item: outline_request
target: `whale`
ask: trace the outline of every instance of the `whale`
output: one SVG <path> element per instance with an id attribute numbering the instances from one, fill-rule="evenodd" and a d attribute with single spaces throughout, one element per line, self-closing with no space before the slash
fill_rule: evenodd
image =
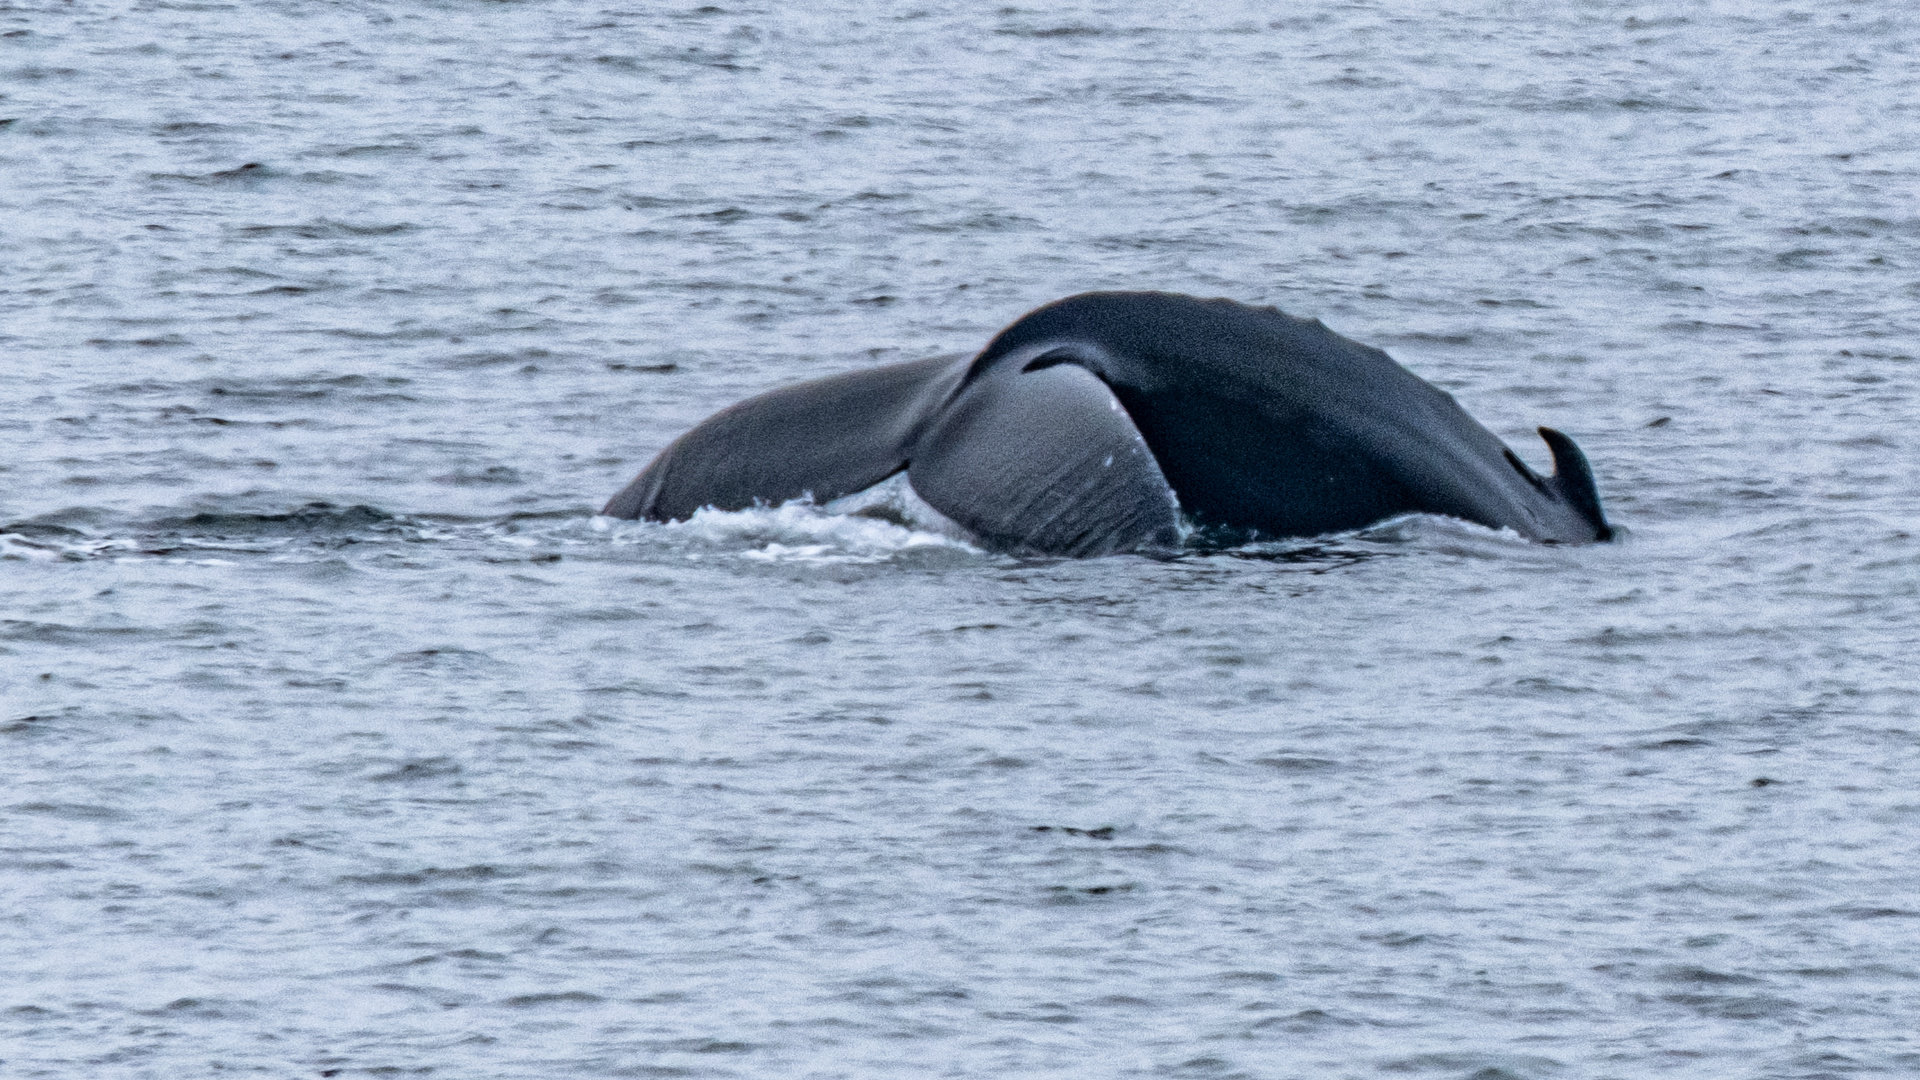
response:
<path id="1" fill-rule="evenodd" d="M 1542 477 L 1447 394 L 1376 349 L 1274 308 L 1162 292 L 1091 292 L 1055 301 L 1018 318 L 973 357 L 940 357 L 874 367 L 775 389 L 724 408 L 674 440 L 604 506 L 604 515 L 623 519 L 684 520 L 703 508 L 741 510 L 807 498 L 821 504 L 862 491 L 903 472 L 914 494 L 994 550 L 1049 556 L 1172 555 L 1198 547 L 1340 533 L 1408 514 L 1444 515 L 1544 543 L 1581 544 L 1612 538 L 1589 462 L 1572 439 L 1551 427 L 1537 429 L 1552 456 L 1553 474 Z"/>

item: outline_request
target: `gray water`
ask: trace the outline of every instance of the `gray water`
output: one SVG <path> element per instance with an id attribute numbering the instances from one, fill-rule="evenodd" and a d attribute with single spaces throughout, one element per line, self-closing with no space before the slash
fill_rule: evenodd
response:
<path id="1" fill-rule="evenodd" d="M 1374 3 L 992 6 L 863 4 L 618 8 L 568 2 L 10 2 L 0 8 L 0 1074 L 25 1077 L 390 1076 L 1765 1078 L 1920 1074 L 1920 679 L 1920 460 L 1915 433 L 1920 271 L 1920 17 L 1900 3 Z M 1182 560 L 1029 561 L 981 551 L 923 518 L 904 525 L 800 505 L 658 525 L 598 520 L 593 511 L 679 430 L 748 392 L 872 363 L 968 353 L 1038 303 L 1092 288 L 1158 288 L 1276 305 L 1393 352 L 1545 469 L 1534 424 L 1567 429 L 1592 457 L 1620 544 L 1554 549 L 1438 518 Z"/>

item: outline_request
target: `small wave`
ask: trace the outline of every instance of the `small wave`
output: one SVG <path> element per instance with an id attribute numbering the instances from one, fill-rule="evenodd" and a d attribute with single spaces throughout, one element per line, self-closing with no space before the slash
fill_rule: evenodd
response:
<path id="1" fill-rule="evenodd" d="M 31 561 L 81 561 L 134 550 L 139 545 L 130 539 L 97 537 L 80 530 L 33 520 L 0 525 L 0 560 Z"/>
<path id="2" fill-rule="evenodd" d="M 1495 529 L 1459 519 L 1431 514 L 1409 514 L 1383 521 L 1348 534 L 1354 541 L 1391 548 L 1413 549 L 1474 559 L 1543 561 L 1557 564 L 1563 560 L 1564 553 L 1576 549 L 1563 545 L 1533 543 L 1511 529 Z"/>
<path id="3" fill-rule="evenodd" d="M 1190 554 L 1294 565 L 1307 572 L 1322 573 L 1374 560 L 1420 553 L 1431 553 L 1479 559 L 1509 560 L 1518 557 L 1536 557 L 1557 550 L 1532 543 L 1510 530 L 1494 530 L 1474 523 L 1428 514 L 1407 514 L 1348 532 L 1279 539 L 1250 539 L 1231 533 L 1198 528 L 1186 540 Z"/>
<path id="4" fill-rule="evenodd" d="M 150 173 L 149 179 L 156 182 L 169 182 L 216 186 L 221 185 L 250 184 L 283 174 L 259 162 L 248 162 L 235 167 L 203 174 L 165 173 Z"/>
<path id="5" fill-rule="evenodd" d="M 290 224 L 258 224 L 229 226 L 230 231 L 237 236 L 252 238 L 341 239 L 394 236 L 418 231 L 420 227 L 410 222 L 355 223 L 320 217 L 306 222 Z"/>
<path id="6" fill-rule="evenodd" d="M 702 510 L 683 522 L 637 523 L 602 517 L 592 518 L 592 528 L 617 540 L 656 544 L 692 560 L 716 555 L 761 563 L 802 564 L 869 564 L 948 557 L 970 560 L 985 554 L 968 532 L 920 499 L 900 475 L 871 488 L 821 505 L 805 500 L 738 511 Z"/>
<path id="7" fill-rule="evenodd" d="M 0 524 L 0 560 L 51 562 L 153 557 L 256 556 L 299 559 L 361 545 L 428 545 L 455 559 L 471 556 L 489 562 L 558 562 L 566 555 L 593 558 L 595 549 L 640 547 L 644 556 L 691 560 L 730 558 L 757 563 L 808 564 L 922 562 L 929 556 L 969 561 L 983 554 L 960 529 L 902 489 L 883 488 L 825 506 L 804 502 L 732 512 L 705 510 L 680 523 L 632 522 L 594 516 L 582 508 L 553 513 L 478 519 L 429 514 L 397 514 L 372 505 L 311 502 L 285 510 L 209 508 L 114 524 L 89 521 L 89 529 L 46 517 Z M 482 474 L 435 478 L 448 483 L 505 483 L 517 478 L 489 470 Z"/>
<path id="8" fill-rule="evenodd" d="M 595 517 L 593 526 L 618 538 L 660 543 L 692 559 L 714 556 L 734 557 L 753 562 L 813 564 L 848 563 L 882 563 L 906 557 L 938 553 L 977 556 L 982 550 L 937 523 L 914 519 L 885 502 L 847 507 L 796 501 L 773 507 L 736 511 L 700 510 L 687 520 L 667 523 L 630 523 Z"/>
<path id="9" fill-rule="evenodd" d="M 396 520 L 392 514 L 365 504 L 341 507 L 325 502 L 311 502 L 286 513 L 202 512 L 179 518 L 163 518 L 150 523 L 149 529 L 164 535 L 221 538 L 356 533 L 395 527 Z"/>
<path id="10" fill-rule="evenodd" d="M 326 549 L 378 540 L 443 539 L 419 524 L 368 505 L 337 506 L 327 502 L 311 502 L 283 512 L 204 511 L 113 525 L 94 520 L 100 515 L 71 510 L 0 525 L 0 560 L 70 561 L 208 554 L 277 554 L 304 547 Z M 85 530 L 55 519 L 85 519 L 92 528 Z"/>

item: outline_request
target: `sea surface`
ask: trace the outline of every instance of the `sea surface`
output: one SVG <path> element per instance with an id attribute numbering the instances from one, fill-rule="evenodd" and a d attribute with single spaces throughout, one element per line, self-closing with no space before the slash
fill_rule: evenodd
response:
<path id="1" fill-rule="evenodd" d="M 1920 9 L 1890 0 L 1699 2 L 895 3 L 608 5 L 602 0 L 0 1 L 0 1074 L 9 1077 L 1201 1077 L 1528 1080 L 1920 1076 Z M 1592 458 L 1619 543 L 1557 548 L 1438 518 L 1183 558 L 1046 561 L 989 552 L 898 504 L 874 517 L 803 505 L 642 525 L 595 511 L 680 430 L 753 391 L 876 363 L 969 354 L 1029 308 L 1088 289 L 1162 289 L 1274 305 L 1389 351 L 1546 469 L 1536 424 L 1569 431 Z"/>

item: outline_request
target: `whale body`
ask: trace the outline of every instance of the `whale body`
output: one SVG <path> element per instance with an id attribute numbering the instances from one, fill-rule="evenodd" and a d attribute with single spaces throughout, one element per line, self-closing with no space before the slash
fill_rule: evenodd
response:
<path id="1" fill-rule="evenodd" d="M 705 506 L 732 511 L 807 497 L 822 503 L 866 489 L 904 470 L 916 495 L 984 541 L 1003 550 L 1081 557 L 1127 552 L 1171 554 L 1197 535 L 1214 543 L 1348 531 L 1409 512 L 1446 515 L 1545 542 L 1580 543 L 1610 539 L 1591 469 L 1574 441 L 1549 427 L 1538 429 L 1554 459 L 1555 474 L 1542 478 L 1452 399 L 1378 350 L 1269 307 L 1155 292 L 1096 292 L 1056 301 L 1018 319 L 971 359 L 939 358 L 871 368 L 773 390 L 726 408 L 675 440 L 602 510 L 615 518 L 684 519 Z"/>

